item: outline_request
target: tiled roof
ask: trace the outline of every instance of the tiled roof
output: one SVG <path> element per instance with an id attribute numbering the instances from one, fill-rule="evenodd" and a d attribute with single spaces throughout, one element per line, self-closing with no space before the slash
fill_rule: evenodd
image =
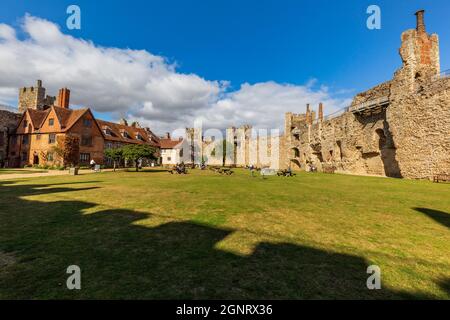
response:
<path id="1" fill-rule="evenodd" d="M 159 147 L 160 140 L 154 133 L 143 128 L 124 125 L 107 121 L 94 119 L 96 122 L 106 140 L 126 143 L 143 144 L 147 144 Z M 51 106 L 44 110 L 27 109 L 27 111 L 35 128 L 40 128 L 50 112 L 53 109 L 61 126 L 61 132 L 66 132 L 90 109 L 71 109 L 54 106 Z M 105 129 L 108 129 L 109 134 L 105 134 Z M 175 141 L 177 145 L 180 141 Z M 124 135 L 126 132 L 126 138 Z"/>
<path id="2" fill-rule="evenodd" d="M 165 139 L 161 139 L 160 141 L 160 145 L 161 149 L 173 149 L 175 148 L 183 142 L 183 140 L 179 140 Z"/>
<path id="3" fill-rule="evenodd" d="M 159 141 L 153 133 L 149 132 L 145 129 L 138 127 L 133 127 L 102 120 L 96 120 L 99 126 L 102 130 L 105 140 L 121 142 L 125 143 L 144 144 L 148 144 L 154 146 L 159 146 Z M 109 134 L 105 134 L 105 129 L 108 129 Z M 127 137 L 123 136 L 126 132 Z"/>
<path id="4" fill-rule="evenodd" d="M 61 126 L 61 132 L 64 132 L 70 129 L 89 109 L 80 109 L 74 110 L 55 106 L 51 106 L 44 110 L 27 109 L 28 113 L 35 128 L 40 128 L 48 115 L 53 109 L 55 113 Z"/>
<path id="5" fill-rule="evenodd" d="M 88 110 L 89 109 L 78 109 L 74 110 L 60 107 L 53 106 L 52 108 L 53 108 L 55 112 L 62 127 L 63 131 L 70 129 Z"/>
<path id="6" fill-rule="evenodd" d="M 29 115 L 34 128 L 39 128 L 49 112 L 49 110 L 48 109 L 43 111 L 29 108 L 27 111 Z"/>

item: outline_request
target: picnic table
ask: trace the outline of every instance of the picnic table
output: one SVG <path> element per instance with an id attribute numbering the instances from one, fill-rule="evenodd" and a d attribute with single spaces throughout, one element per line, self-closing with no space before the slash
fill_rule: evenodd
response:
<path id="1" fill-rule="evenodd" d="M 286 170 L 279 170 L 277 173 L 278 176 L 292 177 L 296 175 L 295 173 L 294 173 L 290 170 L 284 169 Z"/>
<path id="2" fill-rule="evenodd" d="M 210 171 L 211 170 L 215 172 L 220 174 L 231 175 L 234 173 L 230 168 L 213 167 L 210 167 Z"/>
<path id="3" fill-rule="evenodd" d="M 187 174 L 188 172 L 186 168 L 187 167 L 181 167 L 177 166 L 167 171 L 171 174 Z"/>
<path id="4" fill-rule="evenodd" d="M 433 182 L 437 183 L 442 182 L 450 182 L 450 174 L 446 174 L 442 173 L 443 174 L 438 174 L 433 177 Z"/>

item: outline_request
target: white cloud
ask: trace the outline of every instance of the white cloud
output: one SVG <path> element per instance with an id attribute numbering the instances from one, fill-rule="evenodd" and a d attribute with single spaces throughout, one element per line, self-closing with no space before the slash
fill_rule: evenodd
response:
<path id="1" fill-rule="evenodd" d="M 204 118 L 215 127 L 225 123 L 227 126 L 234 125 L 253 124 L 254 126 L 262 128 L 283 128 L 284 112 L 304 113 L 306 109 L 306 104 L 310 103 L 312 109 L 317 108 L 320 102 L 324 103 L 326 113 L 330 113 L 335 111 L 349 103 L 349 100 L 332 99 L 326 86 L 314 89 L 313 85 L 315 81 L 310 81 L 310 83 L 304 86 L 299 86 L 287 84 L 280 84 L 273 82 L 267 82 L 251 85 L 247 83 L 243 84 L 239 90 L 228 94 L 209 109 Z"/>
<path id="2" fill-rule="evenodd" d="M 160 132 L 191 126 L 196 118 L 204 118 L 205 126 L 223 128 L 227 126 L 248 123 L 258 127 L 281 127 L 285 111 L 302 112 L 307 102 L 316 105 L 322 101 L 331 111 L 341 106 L 346 101 L 333 99 L 325 87 L 314 89 L 315 80 L 303 86 L 297 86 L 272 82 L 252 84 L 243 84 L 239 90 L 227 93 L 228 82 L 207 80 L 197 75 L 177 72 L 175 64 L 169 62 L 163 57 L 152 54 L 144 50 L 136 50 L 102 47 L 90 42 L 64 34 L 55 23 L 28 15 L 23 18 L 22 28 L 25 35 L 24 39 L 17 38 L 15 29 L 5 24 L 0 25 L 0 101 L 11 101 L 12 93 L 16 94 L 19 87 L 32 85 L 36 79 L 42 79 L 49 94 L 56 94 L 58 87 L 68 87 L 72 90 L 71 101 L 74 105 L 87 106 L 98 112 L 109 112 L 117 117 L 124 116 L 136 119 Z"/>

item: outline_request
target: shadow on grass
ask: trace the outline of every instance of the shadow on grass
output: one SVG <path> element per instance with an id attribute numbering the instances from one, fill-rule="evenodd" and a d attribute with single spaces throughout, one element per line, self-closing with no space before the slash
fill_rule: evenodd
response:
<path id="1" fill-rule="evenodd" d="M 168 172 L 168 170 L 166 169 L 141 169 L 138 171 L 134 170 L 136 169 L 129 168 L 124 170 L 125 172 L 134 173 L 153 173 Z"/>
<path id="2" fill-rule="evenodd" d="M 290 244 L 260 243 L 250 256 L 244 257 L 214 248 L 216 244 L 233 233 L 233 229 L 220 229 L 188 222 L 172 222 L 151 228 L 136 224 L 143 219 L 153 219 L 151 214 L 119 209 L 102 211 L 91 214 L 82 214 L 87 209 L 95 207 L 95 203 L 76 201 L 59 201 L 47 203 L 36 201 L 24 200 L 23 196 L 61 192 L 68 192 L 91 189 L 48 188 L 44 185 L 11 185 L 0 185 L 0 252 L 14 256 L 16 262 L 0 271 L 0 298 L 21 299 L 81 298 L 122 299 L 310 299 L 386 299 L 425 298 L 420 296 L 385 289 L 372 291 L 366 288 L 367 262 L 362 257 L 328 252 L 309 247 Z M 68 276 L 65 272 L 69 265 L 79 265 L 82 271 L 82 291 L 70 291 L 65 288 L 65 282 Z"/>
<path id="3" fill-rule="evenodd" d="M 415 208 L 413 209 L 424 214 L 440 224 L 450 229 L 450 213 L 447 213 L 442 211 L 426 208 Z"/>

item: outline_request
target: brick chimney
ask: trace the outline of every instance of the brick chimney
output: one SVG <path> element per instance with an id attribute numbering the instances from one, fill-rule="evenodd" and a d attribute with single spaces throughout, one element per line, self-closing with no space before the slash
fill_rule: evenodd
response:
<path id="1" fill-rule="evenodd" d="M 306 120 L 307 124 L 311 124 L 312 122 L 310 107 L 310 104 L 307 104 L 306 109 Z"/>
<path id="2" fill-rule="evenodd" d="M 65 108 L 69 108 L 70 96 L 70 90 L 66 88 L 63 88 L 59 90 L 59 92 L 57 100 L 57 105 L 60 107 Z"/>
<path id="3" fill-rule="evenodd" d="M 425 27 L 424 16 L 425 10 L 420 10 L 415 13 L 415 14 L 417 18 L 417 25 L 416 29 L 418 33 L 425 33 L 426 31 Z"/>
<path id="4" fill-rule="evenodd" d="M 319 109 L 318 113 L 319 121 L 322 122 L 324 117 L 323 112 L 323 103 L 320 103 L 319 105 Z"/>
<path id="5" fill-rule="evenodd" d="M 165 138 L 167 139 L 171 139 L 171 137 L 170 132 L 166 132 Z"/>

